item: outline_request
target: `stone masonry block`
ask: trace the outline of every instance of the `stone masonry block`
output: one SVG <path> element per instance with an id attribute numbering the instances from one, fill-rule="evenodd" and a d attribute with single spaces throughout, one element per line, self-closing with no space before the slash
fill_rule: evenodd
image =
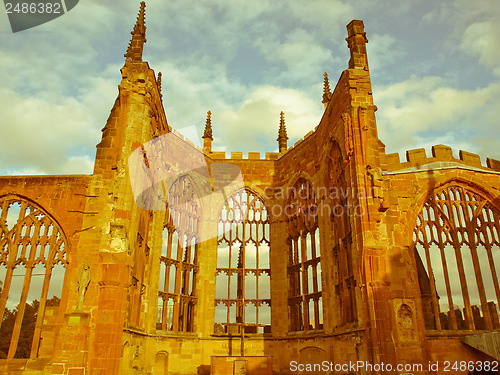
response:
<path id="1" fill-rule="evenodd" d="M 413 163 L 423 162 L 427 159 L 425 151 L 425 149 L 421 148 L 420 149 L 408 150 L 406 153 L 406 157 L 408 162 Z"/>
<path id="2" fill-rule="evenodd" d="M 475 166 L 481 166 L 481 163 L 479 155 L 471 153 L 466 151 L 460 150 L 459 152 L 459 156 L 461 160 L 469 164 L 471 164 Z"/>
<path id="3" fill-rule="evenodd" d="M 266 159 L 269 160 L 274 160 L 278 159 L 279 155 L 278 153 L 266 153 L 265 156 Z"/>
<path id="4" fill-rule="evenodd" d="M 453 156 L 451 147 L 443 145 L 434 145 L 436 146 L 432 146 L 432 156 L 440 160 L 452 160 Z"/>
<path id="5" fill-rule="evenodd" d="M 487 158 L 487 164 L 488 168 L 492 169 L 496 171 L 500 171 L 500 161 L 491 158 Z"/>
<path id="6" fill-rule="evenodd" d="M 209 155 L 214 159 L 225 159 L 225 152 L 213 152 Z"/>
<path id="7" fill-rule="evenodd" d="M 400 164 L 400 160 L 399 155 L 398 153 L 390 153 L 392 154 L 387 154 L 386 157 L 387 166 L 390 167 Z"/>

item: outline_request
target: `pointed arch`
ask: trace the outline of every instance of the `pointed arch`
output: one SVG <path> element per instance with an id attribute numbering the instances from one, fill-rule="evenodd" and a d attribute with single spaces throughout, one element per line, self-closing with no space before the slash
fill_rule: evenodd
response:
<path id="1" fill-rule="evenodd" d="M 500 210 L 480 190 L 457 181 L 451 181 L 433 190 L 417 215 L 416 222 L 413 232 L 413 246 L 416 262 L 426 328 L 432 330 L 489 329 L 500 328 L 497 309 L 500 299 L 500 289 L 498 276 L 500 272 Z"/>
<path id="2" fill-rule="evenodd" d="M 269 257 L 270 247 L 269 216 L 263 198 L 249 188 L 245 188 L 234 193 L 228 197 L 219 214 L 218 233 L 215 313 L 215 331 L 219 333 L 232 334 L 240 332 L 243 324 L 245 332 L 256 333 L 263 333 L 270 332 L 270 261 Z"/>
<path id="3" fill-rule="evenodd" d="M 288 236 L 287 241 L 289 250 L 288 263 L 289 287 L 289 296 L 288 300 L 289 310 L 290 331 L 314 330 L 323 329 L 323 310 L 321 268 L 321 259 L 319 238 L 318 217 L 319 213 L 316 195 L 311 182 L 303 177 L 299 177 L 293 186 L 287 193 L 287 201 L 284 212 L 288 223 Z"/>
<path id="4" fill-rule="evenodd" d="M 8 358 L 18 358 L 37 357 L 40 344 L 45 311 L 52 285 L 51 280 L 55 266 L 60 266 L 64 271 L 68 263 L 67 257 L 68 241 L 61 227 L 51 214 L 36 203 L 26 198 L 15 195 L 8 195 L 0 198 L 0 270 L 4 271 L 1 275 L 0 316 L 3 317 L 0 328 L 1 336 L 11 336 L 7 347 L 0 348 L 1 354 Z M 44 276 L 39 295 L 36 290 L 37 284 L 33 282 L 33 277 Z M 51 305 L 58 304 L 59 300 L 56 295 L 56 299 L 50 300 Z M 21 290 L 16 290 L 15 286 L 19 286 Z"/>
<path id="5" fill-rule="evenodd" d="M 187 174 L 176 179 L 170 187 L 167 196 L 167 204 L 163 229 L 162 250 L 160 258 L 160 286 L 158 300 L 158 310 L 157 329 L 190 332 L 194 331 L 194 318 L 197 301 L 196 283 L 198 268 L 198 256 L 199 228 L 201 217 L 201 212 L 198 188 L 191 176 Z"/>

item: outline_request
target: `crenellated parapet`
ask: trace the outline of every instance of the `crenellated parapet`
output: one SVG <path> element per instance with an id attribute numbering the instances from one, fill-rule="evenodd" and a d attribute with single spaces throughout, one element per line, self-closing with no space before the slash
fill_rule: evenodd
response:
<path id="1" fill-rule="evenodd" d="M 418 171 L 424 169 L 446 169 L 463 166 L 469 168 L 496 172 L 500 172 L 500 161 L 489 158 L 486 159 L 486 166 L 482 165 L 479 155 L 465 151 L 459 149 L 459 157 L 458 159 L 453 156 L 452 148 L 444 145 L 436 145 L 432 147 L 432 156 L 428 157 L 424 148 L 413 149 L 406 151 L 406 162 L 401 162 L 398 152 L 385 155 L 386 162 L 384 170 L 388 172 L 400 172 L 413 170 Z"/>

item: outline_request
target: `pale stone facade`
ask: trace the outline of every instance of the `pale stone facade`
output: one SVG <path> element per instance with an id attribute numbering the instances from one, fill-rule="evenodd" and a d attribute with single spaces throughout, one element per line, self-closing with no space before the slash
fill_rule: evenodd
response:
<path id="1" fill-rule="evenodd" d="M 483 167 L 478 156 L 462 151 L 456 160 L 448 146 L 433 146 L 431 158 L 422 149 L 407 151 L 407 162 L 400 162 L 398 154 L 386 154 L 384 144 L 378 139 L 363 21 L 353 20 L 347 27 L 351 59 L 332 93 L 325 75 L 324 114 L 318 126 L 289 148 L 283 115 L 278 134 L 279 153 L 249 154 L 211 152 L 212 126 L 209 114 L 202 150 L 169 127 L 162 102 L 160 81 L 141 56 L 146 32 L 142 5 L 122 72 L 119 93 L 103 131 L 92 175 L 0 177 L 0 256 L 3 310 L 9 294 L 9 272 L 21 259 L 27 270 L 35 264 L 37 243 L 49 244 L 45 269 L 58 261 L 66 268 L 59 306 L 44 305 L 43 292 L 30 358 L 16 358 L 16 343 L 11 343 L 5 359 L 0 359 L 1 374 L 228 374 L 245 365 L 249 374 L 296 374 L 291 364 L 350 363 L 424 365 L 407 373 L 445 373 L 443 361 L 498 361 L 498 301 L 500 294 L 495 266 L 500 234 L 500 162 L 489 158 Z M 173 134 L 179 141 L 177 168 L 188 171 L 191 159 L 202 158 L 210 167 L 222 162 L 237 166 L 242 174 L 246 195 L 215 196 L 200 208 L 204 214 L 199 230 L 216 234 L 221 222 L 235 223 L 225 215 L 245 199 L 260 216 L 242 224 L 263 229 L 248 229 L 248 239 L 221 240 L 220 233 L 197 243 L 171 240 L 180 233 L 164 210 L 140 209 L 133 195 L 128 160 L 135 149 L 167 134 Z M 55 240 L 30 214 L 39 209 L 61 233 Z M 342 367 L 328 372 L 315 371 L 302 373 L 384 373 L 376 369 Z M 8 210 L 16 203 L 23 212 L 14 226 L 8 224 Z M 223 268 L 220 254 L 237 245 L 236 258 Z M 257 251 L 263 265 L 245 268 L 243 259 Z M 259 284 L 263 297 L 244 287 L 247 277 Z M 450 264 L 450 248 L 456 260 L 456 271 L 446 271 Z M 242 346 L 240 321 L 247 325 Z M 156 165 L 144 151 L 145 166 Z M 22 315 L 13 326 L 19 337 Z M 261 315 L 250 322 L 248 309 Z M 427 364 L 442 361 L 438 372 Z M 218 293 L 221 284 L 229 289 L 226 295 Z M 22 232 L 25 225 L 35 230 L 27 235 Z M 189 212 L 180 210 L 178 214 L 183 221 Z M 290 215 L 286 209 L 302 207 Z M 447 302 L 456 312 L 448 313 Z"/>

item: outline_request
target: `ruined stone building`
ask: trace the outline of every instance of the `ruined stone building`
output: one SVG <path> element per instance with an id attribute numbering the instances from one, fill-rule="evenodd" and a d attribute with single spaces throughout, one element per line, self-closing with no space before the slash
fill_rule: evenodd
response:
<path id="1" fill-rule="evenodd" d="M 378 137 L 363 22 L 356 19 L 347 25 L 350 59 L 332 92 L 326 74 L 323 97 L 324 113 L 317 127 L 292 146 L 287 144 L 285 116 L 277 114 L 278 153 L 212 152 L 212 139 L 217 136 L 217 125 L 208 114 L 202 149 L 183 137 L 167 123 L 161 91 L 161 78 L 141 59 L 146 33 L 143 2 L 127 52 L 118 93 L 98 146 L 92 175 L 0 176 L 0 279 L 1 283 L 0 374 L 279 374 L 300 373 L 298 364 L 332 362 L 331 373 L 383 373 L 367 365 L 424 365 L 407 373 L 436 373 L 426 366 L 440 360 L 439 374 L 444 372 L 443 361 L 498 361 L 500 242 L 500 162 L 489 158 L 483 166 L 478 155 L 463 151 L 455 158 L 449 146 L 434 145 L 430 156 L 423 149 L 409 150 L 403 163 L 397 154 L 386 154 L 384 145 Z M 366 363 L 355 371 L 342 365 L 357 362 Z M 461 368 L 455 374 L 466 374 L 470 368 Z"/>

